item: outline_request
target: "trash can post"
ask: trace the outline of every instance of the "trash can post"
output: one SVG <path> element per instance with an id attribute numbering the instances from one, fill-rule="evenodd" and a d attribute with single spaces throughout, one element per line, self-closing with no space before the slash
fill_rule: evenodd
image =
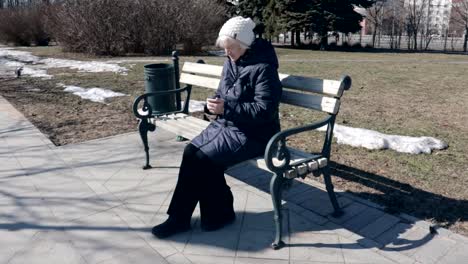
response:
<path id="1" fill-rule="evenodd" d="M 176 86 L 175 82 L 174 69 L 173 65 L 169 64 L 161 63 L 155 64 L 149 64 L 144 66 L 145 82 L 145 92 L 147 93 L 165 91 L 170 90 L 174 90 Z M 148 97 L 148 102 L 152 109 L 152 115 L 162 114 L 163 113 L 172 112 L 177 110 L 176 105 L 176 99 L 175 94 L 166 94 L 168 95 L 152 96 Z"/>
<path id="2" fill-rule="evenodd" d="M 173 65 L 174 69 L 175 83 L 177 89 L 181 88 L 180 87 L 179 76 L 179 55 L 178 51 L 173 51 L 172 54 Z M 180 110 L 181 108 L 181 97 L 180 93 L 176 93 L 176 106 L 177 110 Z"/>

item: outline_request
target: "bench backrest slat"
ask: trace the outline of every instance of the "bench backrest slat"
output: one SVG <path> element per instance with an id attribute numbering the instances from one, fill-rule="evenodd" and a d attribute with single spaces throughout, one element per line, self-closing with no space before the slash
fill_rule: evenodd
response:
<path id="1" fill-rule="evenodd" d="M 283 74 L 279 73 L 279 77 L 284 88 L 281 102 L 317 110 L 329 113 L 336 114 L 339 109 L 340 103 L 339 99 L 342 95 L 345 88 L 344 81 L 319 79 L 315 78 Z M 180 78 L 181 83 L 214 89 L 218 88 L 223 66 L 203 64 L 190 62 L 185 62 L 182 71 Z M 290 90 L 302 91 L 307 93 L 294 92 Z"/>
<path id="2" fill-rule="evenodd" d="M 182 69 L 182 72 L 192 73 L 206 75 L 212 76 L 221 77 L 222 73 L 222 66 L 203 64 L 199 63 L 185 62 Z"/>
<path id="3" fill-rule="evenodd" d="M 283 90 L 283 93 L 281 101 L 283 103 L 294 105 L 317 110 L 333 114 L 335 114 L 338 112 L 340 104 L 340 100 L 334 98 L 323 96 L 293 92 L 294 91 Z"/>
<path id="4" fill-rule="evenodd" d="M 320 79 L 308 77 L 289 75 L 280 73 L 279 77 L 282 83 L 283 87 L 293 89 L 309 92 L 324 94 L 330 95 L 335 97 L 339 97 L 343 94 L 344 86 L 341 81 L 332 80 Z"/>
<path id="5" fill-rule="evenodd" d="M 219 85 L 220 79 L 216 78 L 207 77 L 186 73 L 182 73 L 180 77 L 180 83 L 184 83 L 189 85 L 193 85 L 203 87 L 214 89 L 216 90 L 217 89 Z"/>

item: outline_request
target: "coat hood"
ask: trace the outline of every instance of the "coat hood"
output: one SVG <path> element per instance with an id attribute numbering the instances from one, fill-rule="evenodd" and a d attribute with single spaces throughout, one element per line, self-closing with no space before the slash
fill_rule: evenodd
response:
<path id="1" fill-rule="evenodd" d="M 237 64 L 243 66 L 251 65 L 261 63 L 265 63 L 270 65 L 274 67 L 274 69 L 278 69 L 278 61 L 276 53 L 271 43 L 266 40 L 260 38 L 256 38 L 244 55 L 240 57 Z"/>

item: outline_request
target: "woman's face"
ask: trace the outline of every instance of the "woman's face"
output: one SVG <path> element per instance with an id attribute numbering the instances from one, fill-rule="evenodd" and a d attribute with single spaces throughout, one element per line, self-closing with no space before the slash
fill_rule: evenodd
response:
<path id="1" fill-rule="evenodd" d="M 224 48 L 226 54 L 232 61 L 236 61 L 245 53 L 246 49 L 242 48 L 240 45 L 240 44 L 234 42 L 232 43 L 226 43 L 225 47 Z"/>

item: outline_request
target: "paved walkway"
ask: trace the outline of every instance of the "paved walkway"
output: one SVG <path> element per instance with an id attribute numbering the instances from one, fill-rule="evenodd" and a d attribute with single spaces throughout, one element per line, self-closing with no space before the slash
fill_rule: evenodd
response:
<path id="1" fill-rule="evenodd" d="M 295 182 L 290 190 L 285 193 L 284 208 L 285 231 L 287 247 L 277 251 L 270 249 L 273 236 L 272 205 L 267 190 L 270 174 L 247 166 L 241 166 L 231 170 L 232 177 L 227 177 L 235 196 L 235 207 L 238 218 L 233 225 L 217 232 L 201 232 L 196 211 L 192 230 L 165 240 L 159 240 L 150 235 L 150 228 L 165 219 L 165 214 L 176 180 L 184 143 L 174 141 L 175 136 L 162 130 L 150 134 L 153 169 L 145 171 L 141 169 L 144 157 L 138 133 L 133 133 L 71 145 L 56 147 L 5 100 L 0 98 L 0 263 L 189 263 L 206 264 L 295 263 L 468 263 L 468 238 L 440 229 L 437 235 L 430 234 L 428 223 L 404 215 L 397 216 L 386 214 L 376 205 L 340 192 L 339 199 L 346 213 L 339 220 L 328 217 L 331 207 L 323 187 L 315 181 Z"/>

